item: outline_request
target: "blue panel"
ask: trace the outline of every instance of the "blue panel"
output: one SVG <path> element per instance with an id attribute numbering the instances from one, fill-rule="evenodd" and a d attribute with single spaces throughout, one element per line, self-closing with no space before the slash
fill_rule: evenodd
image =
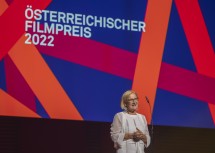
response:
<path id="1" fill-rule="evenodd" d="M 164 62 L 178 66 L 189 70 L 196 71 L 196 70 L 191 53 L 189 49 L 188 43 L 186 37 L 176 8 L 175 3 L 173 3 L 168 28 L 165 46 L 163 57 L 163 62 Z"/>
<path id="2" fill-rule="evenodd" d="M 1 60 L 0 63 L 0 88 L 6 91 L 6 85 L 5 72 L 4 64 L 4 60 Z"/>
<path id="3" fill-rule="evenodd" d="M 159 125 L 183 126 L 190 127 L 213 128 L 214 128 L 213 120 L 210 113 L 207 103 L 195 100 L 195 99 L 190 98 L 176 94 L 163 90 L 159 89 L 157 90 L 156 101 L 154 107 L 153 118 L 154 120 L 154 124 Z"/>
<path id="4" fill-rule="evenodd" d="M 207 27 L 208 33 L 210 37 L 212 45 L 213 45 L 213 49 L 215 49 L 215 27 L 214 29 L 215 25 L 215 1 L 210 0 L 212 1 L 199 0 L 199 2 L 202 13 L 205 23 Z M 215 54 L 215 51 L 214 52 Z"/>
<path id="5" fill-rule="evenodd" d="M 110 17 L 116 19 L 116 18 L 130 20 L 144 21 L 145 12 L 146 12 L 147 1 L 145 0 L 137 0 L 134 2 L 130 0 L 119 0 L 115 1 L 111 0 L 106 1 L 96 0 L 88 1 L 90 0 L 69 1 L 65 1 L 53 0 L 49 7 L 46 9 L 51 10 L 60 11 L 64 12 L 73 13 L 78 13 L 87 15 L 91 15 L 101 17 Z M 104 28 L 96 27 L 91 27 L 92 31 L 92 35 L 91 39 L 124 49 L 137 53 L 139 47 L 139 43 L 141 34 L 141 32 L 128 31 L 124 30 L 120 30 Z"/>
<path id="6" fill-rule="evenodd" d="M 37 98 L 36 99 L 35 101 L 36 105 L 36 110 L 37 114 L 41 116 L 43 118 L 51 118 L 49 116 L 41 104 Z"/>
<path id="7" fill-rule="evenodd" d="M 96 121 L 112 121 L 113 117 L 115 113 L 121 111 L 120 106 L 121 94 L 122 96 L 123 92 L 131 88 L 132 81 L 118 77 L 88 68 L 61 60 L 43 55 L 43 56 L 50 67 L 61 84 L 85 120 Z M 61 102 L 59 98 L 59 106 Z"/>

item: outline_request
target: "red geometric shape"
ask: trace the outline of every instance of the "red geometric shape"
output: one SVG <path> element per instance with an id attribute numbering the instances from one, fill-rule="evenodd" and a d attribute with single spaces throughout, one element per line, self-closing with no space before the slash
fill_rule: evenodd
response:
<path id="1" fill-rule="evenodd" d="M 0 60 L 7 54 L 10 49 L 15 43 L 22 35 L 25 31 L 25 20 L 26 20 L 24 12 L 27 7 L 27 5 L 32 5 L 33 9 L 35 8 L 38 9 L 43 9 L 47 7 L 51 1 L 52 0 L 39 0 L 31 2 L 33 1 L 31 0 L 20 0 L 22 1 L 15 0 L 3 14 L 0 18 L 1 23 L 0 26 L 0 44 L 1 42 L 0 49 Z"/>
<path id="2" fill-rule="evenodd" d="M 179 14 L 188 42 L 198 73 L 214 78 L 215 78 L 215 56 L 213 47 L 210 39 L 204 19 L 202 15 L 198 0 L 186 1 L 177 0 L 175 1 Z M 215 125 L 215 107 L 210 105 L 209 105 L 213 119 Z M 215 88 L 214 88 L 210 90 L 215 90 Z"/>
<path id="3" fill-rule="evenodd" d="M 36 98 L 34 94 L 27 83 L 22 76 L 12 61 L 9 56 L 5 56 L 4 61 L 5 69 L 6 81 L 7 93 L 14 97 L 16 99 L 27 107 L 35 112 L 36 112 L 36 104 L 35 102 Z"/>

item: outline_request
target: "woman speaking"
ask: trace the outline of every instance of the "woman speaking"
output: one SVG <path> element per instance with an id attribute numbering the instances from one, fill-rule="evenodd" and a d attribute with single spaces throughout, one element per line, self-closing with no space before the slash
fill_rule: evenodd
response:
<path id="1" fill-rule="evenodd" d="M 124 111 L 117 113 L 114 117 L 113 122 L 111 125 L 111 137 L 114 143 L 114 149 L 115 147 L 117 153 L 144 153 L 144 148 L 149 146 L 150 142 L 150 136 L 148 130 L 147 122 L 144 115 L 137 113 L 138 105 L 138 98 L 137 93 L 131 90 L 127 90 L 122 96 L 121 101 L 121 107 Z"/>

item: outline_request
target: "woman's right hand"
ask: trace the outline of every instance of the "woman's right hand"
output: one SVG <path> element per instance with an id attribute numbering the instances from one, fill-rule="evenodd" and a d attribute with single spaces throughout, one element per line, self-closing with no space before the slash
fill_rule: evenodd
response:
<path id="1" fill-rule="evenodd" d="M 139 142 L 137 141 L 141 140 L 141 133 L 137 131 L 136 132 L 135 131 L 133 135 L 133 139 L 135 142 Z"/>
<path id="2" fill-rule="evenodd" d="M 140 140 L 142 140 L 144 142 L 148 141 L 147 140 L 146 135 L 144 135 L 142 131 L 137 128 L 137 129 L 136 133 L 135 131 L 133 135 L 133 139 L 136 143 L 137 142 Z"/>

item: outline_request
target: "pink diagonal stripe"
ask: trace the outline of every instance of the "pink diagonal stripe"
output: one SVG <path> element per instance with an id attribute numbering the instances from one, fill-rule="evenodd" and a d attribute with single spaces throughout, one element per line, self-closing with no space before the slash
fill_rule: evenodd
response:
<path id="1" fill-rule="evenodd" d="M 199 74 L 182 68 L 168 64 L 163 62 L 161 68 L 160 76 L 158 84 L 158 87 L 165 90 L 179 94 L 193 98 L 199 100 L 213 104 L 215 104 L 215 89 L 214 91 L 215 83 L 215 79 L 204 75 L 199 75 Z"/>
<path id="2" fill-rule="evenodd" d="M 114 47 L 91 40 L 90 39 L 74 37 L 68 37 L 60 35 L 55 37 L 55 47 L 44 47 L 38 46 L 38 50 L 42 53 L 61 59 L 71 62 L 75 63 L 95 69 L 104 72 L 132 80 L 133 78 L 137 56 L 137 55 L 131 52 Z M 204 102 L 209 101 L 215 105 L 215 90 L 210 89 L 214 89 L 215 83 L 215 79 L 186 70 L 163 62 L 159 78 L 158 87 L 163 89 L 193 98 L 204 101 Z"/>
<path id="3" fill-rule="evenodd" d="M 97 42 L 93 40 L 88 39 L 79 37 L 69 37 L 60 35 L 56 35 L 55 38 L 54 47 L 47 47 L 37 46 L 38 50 L 42 53 L 43 53 L 65 60 L 70 61 L 74 63 L 79 64 L 95 69 L 128 79 L 133 79 L 134 69 L 137 56 L 134 53 L 108 45 Z"/>

